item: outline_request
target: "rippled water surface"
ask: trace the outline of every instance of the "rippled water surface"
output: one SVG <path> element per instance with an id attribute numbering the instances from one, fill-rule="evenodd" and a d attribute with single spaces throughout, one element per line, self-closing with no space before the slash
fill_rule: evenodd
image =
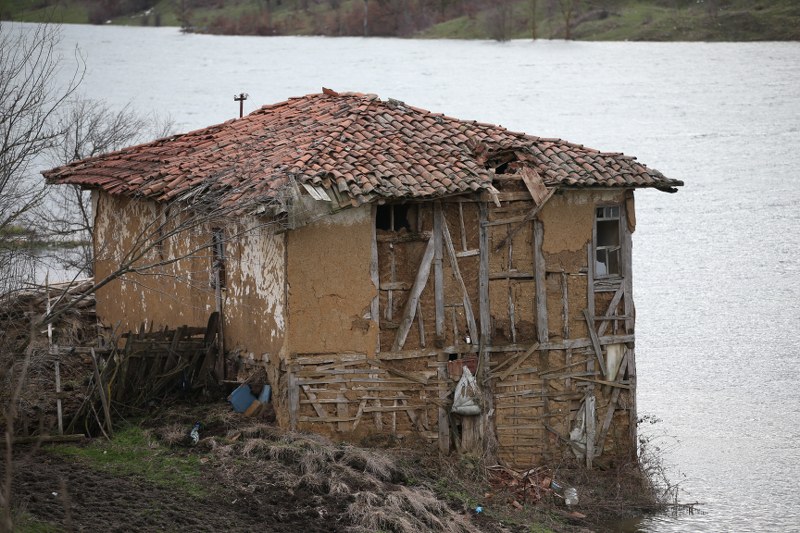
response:
<path id="1" fill-rule="evenodd" d="M 120 105 L 130 101 L 143 112 L 171 113 L 180 131 L 202 127 L 237 116 L 234 93 L 249 92 L 246 111 L 293 96 L 319 91 L 321 87 L 374 93 L 461 118 L 490 122 L 537 135 L 560 137 L 601 149 L 625 151 L 687 185 L 676 195 L 644 190 L 637 193 L 638 228 L 634 238 L 634 256 L 640 412 L 663 419 L 650 430 L 662 435 L 673 479 L 683 479 L 684 500 L 704 502 L 705 515 L 650 519 L 640 526 L 649 531 L 800 531 L 800 392 L 800 175 L 800 43 L 633 43 L 412 41 L 391 39 L 269 38 L 181 35 L 174 29 L 67 26 L 63 28 L 63 49 L 68 56 L 76 45 L 85 53 L 88 69 L 82 88 L 86 95 Z"/>

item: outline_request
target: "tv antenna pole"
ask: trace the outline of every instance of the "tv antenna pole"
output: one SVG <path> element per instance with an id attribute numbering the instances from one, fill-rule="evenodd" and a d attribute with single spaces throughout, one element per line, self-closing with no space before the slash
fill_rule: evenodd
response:
<path id="1" fill-rule="evenodd" d="M 250 96 L 246 93 L 240 93 L 239 95 L 235 95 L 234 97 L 234 101 L 238 101 L 239 103 L 239 118 L 243 118 L 243 102 Z"/>

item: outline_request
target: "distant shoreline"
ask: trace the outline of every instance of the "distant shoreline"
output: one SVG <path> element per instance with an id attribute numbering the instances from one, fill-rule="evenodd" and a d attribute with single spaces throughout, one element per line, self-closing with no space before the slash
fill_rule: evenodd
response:
<path id="1" fill-rule="evenodd" d="M 403 2 L 379 2 L 375 0 L 230 0 L 220 3 L 187 0 L 183 2 L 135 0 L 119 1 L 112 7 L 99 0 L 44 0 L 36 3 L 37 8 L 25 7 L 22 2 L 0 8 L 0 20 L 27 22 L 45 22 L 176 27 L 203 34 L 276 36 L 353 36 L 468 40 L 565 39 L 581 41 L 723 42 L 800 41 L 800 3 L 793 0 L 666 0 L 647 2 L 636 0 L 566 0 L 555 2 L 548 0 L 474 0 L 470 2 L 449 2 L 441 0 L 419 0 Z"/>

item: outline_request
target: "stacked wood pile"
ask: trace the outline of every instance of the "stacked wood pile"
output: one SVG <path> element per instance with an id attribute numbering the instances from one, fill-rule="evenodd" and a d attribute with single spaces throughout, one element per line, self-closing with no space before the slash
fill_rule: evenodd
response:
<path id="1" fill-rule="evenodd" d="M 217 314 L 213 315 L 206 328 L 183 326 L 176 329 L 158 329 L 141 327 L 138 331 L 117 336 L 112 332 L 108 338 L 101 334 L 96 319 L 94 294 L 85 295 L 93 286 L 92 278 L 73 282 L 31 287 L 0 296 L 0 405 L 4 410 L 14 402 L 16 406 L 14 433 L 23 436 L 63 433 L 82 433 L 90 435 L 111 431 L 113 417 L 137 411 L 179 389 L 186 391 L 196 390 L 214 382 L 214 365 L 217 359 Z M 43 321 L 48 312 L 54 310 L 56 318 L 49 326 Z M 6 423 L 3 416 L 0 428 L 4 433 Z"/>
<path id="2" fill-rule="evenodd" d="M 0 406 L 8 406 L 21 377 L 24 378 L 16 403 L 17 408 L 16 433 L 35 434 L 57 427 L 57 403 L 61 403 L 62 413 L 74 413 L 83 401 L 75 392 L 84 386 L 91 372 L 91 361 L 82 356 L 65 357 L 58 355 L 54 347 L 60 345 L 85 345 L 97 342 L 97 334 L 94 293 L 84 294 L 93 287 L 93 279 L 89 278 L 70 282 L 31 287 L 0 295 Z M 49 309 L 66 309 L 49 327 L 42 322 Z"/>

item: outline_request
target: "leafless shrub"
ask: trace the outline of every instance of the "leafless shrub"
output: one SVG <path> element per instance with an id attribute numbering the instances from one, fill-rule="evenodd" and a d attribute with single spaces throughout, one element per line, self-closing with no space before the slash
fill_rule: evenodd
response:
<path id="1" fill-rule="evenodd" d="M 465 521 L 446 519 L 454 517 L 446 505 L 425 489 L 412 489 L 402 486 L 398 490 L 387 494 L 380 494 L 369 491 L 363 491 L 356 494 L 354 502 L 348 506 L 347 515 L 356 525 L 355 531 L 377 531 L 382 530 L 400 533 L 415 533 L 419 531 L 433 531 L 454 532 L 477 531 Z"/>
<path id="2" fill-rule="evenodd" d="M 185 441 L 187 436 L 186 428 L 184 424 L 174 423 L 158 429 L 154 432 L 158 438 L 168 446 L 173 446 L 181 443 Z"/>
<path id="3" fill-rule="evenodd" d="M 385 454 L 380 454 L 375 451 L 352 447 L 347 447 L 340 461 L 356 470 L 366 472 L 384 481 L 390 481 L 397 470 L 393 460 Z"/>

